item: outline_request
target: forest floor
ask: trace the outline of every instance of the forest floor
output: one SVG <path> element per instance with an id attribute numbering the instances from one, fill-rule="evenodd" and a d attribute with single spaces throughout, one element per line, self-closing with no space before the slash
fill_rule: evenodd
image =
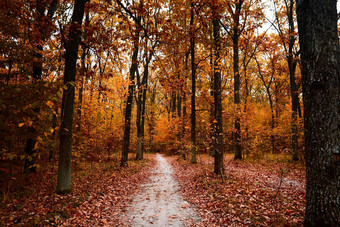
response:
<path id="1" fill-rule="evenodd" d="M 119 168 L 119 159 L 103 162 L 80 163 L 72 174 L 72 192 L 67 195 L 55 195 L 56 179 L 56 169 L 44 169 L 28 176 L 23 174 L 13 175 L 1 184 L 0 199 L 0 226 L 15 226 L 19 225 L 32 226 L 148 226 L 302 226 L 303 222 L 305 195 L 305 169 L 302 164 L 278 161 L 234 161 L 232 155 L 226 155 L 224 162 L 225 173 L 223 178 L 213 173 L 213 158 L 207 155 L 198 155 L 198 164 L 193 164 L 176 156 L 168 157 L 164 155 L 145 154 L 146 161 L 135 161 L 132 153 L 127 168 Z"/>
<path id="2" fill-rule="evenodd" d="M 302 226 L 305 207 L 305 169 L 301 163 L 279 162 L 274 160 L 269 162 L 265 160 L 255 162 L 250 160 L 240 161 L 234 161 L 232 155 L 226 155 L 224 161 L 224 167 L 225 171 L 223 179 L 213 173 L 213 158 L 207 155 L 198 155 L 198 164 L 192 164 L 187 160 L 173 157 L 169 160 L 175 171 L 175 177 L 180 183 L 181 192 L 186 200 L 193 206 L 202 219 L 199 226 Z"/>
<path id="3" fill-rule="evenodd" d="M 28 175 L 22 174 L 13 174 L 10 178 L 4 181 L 0 178 L 0 226 L 128 226 L 128 219 L 124 216 L 135 195 L 140 190 L 140 185 L 146 181 L 152 170 L 155 165 L 155 159 L 153 154 L 145 154 L 146 160 L 138 161 L 134 160 L 135 153 L 129 156 L 129 166 L 125 168 L 119 168 L 119 156 L 112 160 L 100 162 L 81 162 L 73 169 L 72 176 L 72 193 L 65 195 L 58 195 L 55 193 L 56 185 L 56 169 L 40 169 L 38 173 Z M 0 168 L 0 172 L 5 170 Z"/>

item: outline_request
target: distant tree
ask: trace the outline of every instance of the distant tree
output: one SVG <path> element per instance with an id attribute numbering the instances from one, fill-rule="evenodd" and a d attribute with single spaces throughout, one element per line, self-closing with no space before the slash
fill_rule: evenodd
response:
<path id="1" fill-rule="evenodd" d="M 340 79 L 340 54 L 339 41 L 337 27 L 337 0 L 327 0 L 323 1 L 313 0 L 297 0 L 297 16 L 299 36 L 301 52 L 304 113 L 305 135 L 306 175 L 307 176 L 306 189 L 306 201 L 305 226 L 340 226 L 340 124 L 340 89 L 339 85 Z"/>
<path id="2" fill-rule="evenodd" d="M 57 192 L 59 194 L 67 193 L 71 191 L 71 157 L 72 149 L 73 117 L 75 90 L 75 81 L 78 53 L 78 49 L 81 38 L 81 27 L 84 15 L 85 5 L 88 0 L 75 0 L 75 2 L 71 24 L 69 30 L 68 39 L 66 45 L 65 59 L 64 82 L 66 89 L 63 90 L 61 120 L 60 132 L 59 158 Z"/>

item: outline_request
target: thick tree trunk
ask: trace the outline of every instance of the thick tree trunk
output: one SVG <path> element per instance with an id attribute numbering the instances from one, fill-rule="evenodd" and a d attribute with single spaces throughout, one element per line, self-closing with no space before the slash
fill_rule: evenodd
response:
<path id="1" fill-rule="evenodd" d="M 337 15 L 336 0 L 299 0 L 297 3 L 297 13 L 299 36 L 301 52 L 303 96 L 304 109 L 305 141 L 306 173 L 306 201 L 305 226 L 340 226 L 340 115 L 339 117 L 340 109 L 340 90 L 339 86 L 340 78 L 340 50 L 337 29 Z"/>
<path id="2" fill-rule="evenodd" d="M 214 49 L 214 58 L 215 56 L 214 63 L 214 93 L 213 91 L 214 97 L 214 140 L 214 173 L 223 175 L 224 170 L 223 165 L 223 140 L 222 119 L 222 108 L 221 91 L 222 93 L 221 86 L 221 63 L 220 52 L 221 48 L 220 37 L 220 30 L 219 19 L 217 14 L 213 8 L 213 27 Z"/>
<path id="3" fill-rule="evenodd" d="M 75 2 L 71 25 L 69 31 L 69 37 L 66 45 L 65 60 L 64 83 L 67 87 L 63 92 L 62 105 L 60 133 L 59 156 L 58 174 L 57 193 L 61 194 L 71 192 L 71 163 L 72 141 L 73 108 L 74 104 L 75 88 L 76 65 L 78 54 L 78 49 L 81 37 L 81 27 L 84 14 L 85 5 L 88 0 L 76 0 Z"/>
<path id="4" fill-rule="evenodd" d="M 190 35 L 191 65 L 191 77 L 192 81 L 191 92 L 191 162 L 193 163 L 197 163 L 196 150 L 196 110 L 195 105 L 196 85 L 196 74 L 195 53 L 195 32 L 193 27 L 194 17 L 194 4 L 192 0 L 191 3 L 191 13 L 190 24 L 191 28 Z"/>

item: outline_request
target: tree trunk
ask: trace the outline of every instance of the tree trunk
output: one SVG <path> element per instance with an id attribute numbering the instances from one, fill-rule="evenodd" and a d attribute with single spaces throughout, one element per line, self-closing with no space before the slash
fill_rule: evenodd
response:
<path id="1" fill-rule="evenodd" d="M 178 119 L 180 119 L 182 114 L 182 100 L 181 91 L 179 91 L 177 95 L 177 115 Z M 177 139 L 180 143 L 182 139 L 182 135 L 181 131 L 182 133 L 181 126 L 182 128 L 181 123 L 183 122 L 179 122 L 178 128 Z M 182 83 L 181 86 L 183 86 Z"/>
<path id="2" fill-rule="evenodd" d="M 293 14 L 294 4 L 294 0 L 290 0 L 290 4 L 287 10 L 288 15 L 289 35 L 289 41 L 287 61 L 289 69 L 290 86 L 291 94 L 292 109 L 291 122 L 291 127 L 292 135 L 291 139 L 292 157 L 293 160 L 296 161 L 299 159 L 298 148 L 298 112 L 299 104 L 298 87 L 297 89 L 295 74 L 297 61 L 294 58 L 293 54 L 293 49 L 295 42 L 295 30 Z"/>
<path id="3" fill-rule="evenodd" d="M 76 0 L 75 2 L 71 25 L 69 31 L 69 37 L 66 45 L 65 60 L 64 83 L 67 87 L 67 88 L 63 90 L 61 120 L 60 132 L 59 159 L 58 172 L 57 193 L 60 194 L 71 192 L 71 162 L 72 140 L 73 109 L 75 92 L 75 87 L 76 65 L 78 54 L 78 49 L 81 37 L 81 27 L 84 14 L 85 5 L 88 0 Z"/>
<path id="4" fill-rule="evenodd" d="M 246 117 L 245 118 L 245 134 L 246 132 L 245 139 L 245 153 L 243 157 L 249 156 L 249 137 L 248 120 L 248 100 L 249 94 L 248 79 L 247 70 L 247 66 L 244 61 L 243 65 L 244 67 L 244 72 L 245 90 L 245 96 L 244 103 L 245 101 L 244 109 L 244 113 Z"/>
<path id="5" fill-rule="evenodd" d="M 56 130 L 55 130 L 57 126 L 57 116 L 58 110 L 57 106 L 54 114 L 53 112 L 52 119 L 52 127 L 53 131 L 51 135 L 51 144 L 49 146 L 49 157 L 48 155 L 49 162 L 54 162 L 55 154 L 55 150 L 57 146 L 56 145 Z"/>
<path id="6" fill-rule="evenodd" d="M 340 95 L 339 83 L 340 75 L 340 52 L 338 35 L 337 30 L 337 13 L 336 0 L 326 0 L 322 1 L 314 0 L 299 0 L 297 3 L 297 16 L 301 54 L 303 100 L 304 106 L 306 174 L 306 208 L 304 226 L 340 226 L 340 127 L 339 123 L 340 121 Z"/>
<path id="7" fill-rule="evenodd" d="M 223 165 L 223 142 L 222 119 L 222 115 L 221 84 L 221 64 L 220 51 L 221 47 L 220 38 L 220 29 L 219 20 L 218 16 L 213 6 L 213 27 L 214 49 L 214 53 L 215 57 L 214 62 L 214 93 L 213 91 L 214 97 L 214 138 L 214 173 L 223 175 L 224 170 Z"/>
<path id="8" fill-rule="evenodd" d="M 88 49 L 86 46 L 83 46 L 82 49 L 82 53 L 81 57 L 82 67 L 81 81 L 81 85 L 78 92 L 78 97 L 77 120 L 77 126 L 76 128 L 78 132 L 81 130 L 81 122 L 82 108 L 83 94 L 84 88 L 84 84 L 87 80 L 87 71 L 86 62 L 85 62 Z M 89 24 L 89 13 L 87 10 L 85 20 L 85 26 L 88 26 Z M 87 33 L 85 30 L 83 38 L 85 42 L 87 38 Z"/>
<path id="9" fill-rule="evenodd" d="M 242 159 L 241 138 L 240 114 L 240 106 L 241 102 L 240 95 L 240 85 L 239 62 L 239 26 L 240 14 L 242 6 L 243 1 L 239 0 L 239 1 L 236 5 L 235 14 L 233 15 L 234 19 L 233 35 L 233 58 L 234 80 L 234 103 L 236 107 L 236 116 L 234 126 L 235 129 L 234 134 L 234 152 L 235 154 L 234 159 Z"/>
<path id="10" fill-rule="evenodd" d="M 210 107 L 210 111 L 209 115 L 210 119 L 209 118 L 210 124 L 210 130 L 209 153 L 210 156 L 215 157 L 215 116 L 214 91 L 214 67 L 214 42 L 211 46 L 211 55 L 210 60 L 211 74 L 210 93 L 210 94 L 212 98 L 212 103 Z M 212 40 L 214 40 L 213 33 L 214 35 L 214 28 L 213 26 L 212 36 Z"/>
<path id="11" fill-rule="evenodd" d="M 190 39 L 191 59 L 191 75 L 192 79 L 191 94 L 191 154 L 192 154 L 191 158 L 191 162 L 193 163 L 197 163 L 196 150 L 196 111 L 195 107 L 196 83 L 196 74 L 195 53 L 195 33 L 193 25 L 194 19 L 194 4 L 192 0 L 191 3 L 191 13 L 190 24 L 191 28 L 190 33 Z"/>
<path id="12" fill-rule="evenodd" d="M 155 110 L 154 112 L 156 97 L 156 87 L 151 90 L 153 91 L 150 91 L 151 95 L 150 106 L 150 112 L 149 129 L 149 138 L 150 150 L 153 151 L 153 140 L 155 124 Z"/>
<path id="13" fill-rule="evenodd" d="M 269 101 L 270 105 L 271 115 L 271 134 L 270 136 L 272 148 L 272 154 L 276 153 L 275 152 L 275 137 L 274 133 L 275 125 L 275 119 L 274 108 L 273 104 L 272 95 L 269 89 L 269 87 L 266 88 Z"/>
<path id="14" fill-rule="evenodd" d="M 123 145 L 121 161 L 121 166 L 127 166 L 128 155 L 130 142 L 131 120 L 131 116 L 133 99 L 133 95 L 135 87 L 135 73 L 137 72 L 138 68 L 138 54 L 139 46 L 138 48 L 139 38 L 139 34 L 140 30 L 136 24 L 136 33 L 134 39 L 134 49 L 132 57 L 132 62 L 130 70 L 129 84 L 128 89 L 128 94 L 126 104 L 125 113 L 124 134 L 123 141 Z M 140 17 L 138 17 L 139 22 L 141 21 Z"/>
<path id="15" fill-rule="evenodd" d="M 151 60 L 151 55 L 150 58 L 146 55 L 146 62 L 144 66 L 144 71 L 142 81 L 143 82 L 139 83 L 138 89 L 137 108 L 137 117 L 136 121 L 137 125 L 137 144 L 136 159 L 139 160 L 143 160 L 144 137 L 145 107 L 147 86 L 149 73 L 148 69 L 150 60 Z"/>

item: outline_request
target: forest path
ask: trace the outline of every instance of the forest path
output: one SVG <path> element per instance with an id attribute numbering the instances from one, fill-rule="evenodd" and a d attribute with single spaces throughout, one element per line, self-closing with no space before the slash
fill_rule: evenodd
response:
<path id="1" fill-rule="evenodd" d="M 166 158 L 157 153 L 156 158 L 157 163 L 154 170 L 151 174 L 149 182 L 142 185 L 140 193 L 134 199 L 128 213 L 128 217 L 131 221 L 131 226 L 184 226 L 189 225 L 190 222 L 199 220 L 198 216 L 193 209 L 189 207 L 189 203 L 183 199 L 179 192 L 179 186 L 177 181 L 172 177 L 173 170 Z"/>

